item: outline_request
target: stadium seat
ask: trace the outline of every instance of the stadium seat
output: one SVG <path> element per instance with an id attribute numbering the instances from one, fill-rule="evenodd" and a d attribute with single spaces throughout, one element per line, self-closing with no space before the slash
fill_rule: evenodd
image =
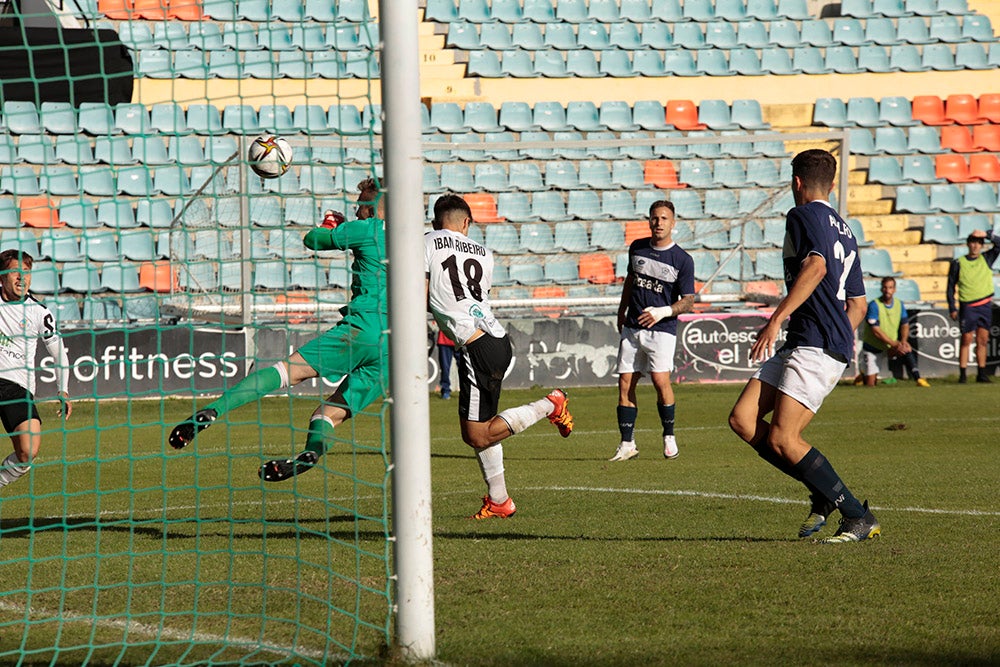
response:
<path id="1" fill-rule="evenodd" d="M 521 191 L 538 191 L 545 190 L 544 180 L 541 172 L 537 164 L 531 163 L 511 163 L 508 168 L 508 181 L 511 187 Z"/>
<path id="2" fill-rule="evenodd" d="M 679 182 L 678 173 L 672 161 L 668 160 L 649 160 L 645 162 L 644 179 L 645 183 L 661 189 L 672 189 L 686 187 Z"/>
<path id="3" fill-rule="evenodd" d="M 941 128 L 940 135 L 940 147 L 946 149 L 960 153 L 971 153 L 980 151 L 981 147 L 977 145 L 974 139 L 969 127 L 959 125 L 955 126 L 945 126 Z"/>
<path id="4" fill-rule="evenodd" d="M 65 224 L 60 220 L 58 213 L 58 201 L 45 196 L 33 197 L 20 197 L 18 202 L 20 223 L 26 227 L 39 228 L 48 228 L 61 227 Z M 37 243 L 34 239 L 34 233 L 27 230 L 20 230 L 30 235 L 37 251 Z"/>
<path id="5" fill-rule="evenodd" d="M 697 192 L 690 190 L 675 190 L 670 193 L 669 199 L 675 206 L 675 210 L 676 216 L 684 219 L 693 220 L 704 218 L 705 216 L 701 199 Z M 648 211 L 643 211 L 641 214 L 646 215 Z M 637 208 L 639 208 L 639 201 L 637 197 Z"/>
<path id="6" fill-rule="evenodd" d="M 544 181 L 547 188 L 569 190 L 581 187 L 576 167 L 574 163 L 570 161 L 547 161 L 545 165 Z"/>
<path id="7" fill-rule="evenodd" d="M 592 251 L 596 248 L 590 244 L 585 226 L 579 222 L 571 221 L 560 221 L 555 224 L 554 240 L 556 248 L 572 253 L 588 252 Z"/>
<path id="8" fill-rule="evenodd" d="M 696 67 L 693 51 L 681 48 L 669 50 L 664 53 L 662 74 L 656 71 L 655 61 L 659 59 L 659 53 L 651 52 L 656 57 L 640 70 L 633 61 L 633 67 L 637 73 L 647 76 L 682 76 L 693 77 L 702 75 Z M 645 51 L 640 51 L 635 54 L 646 53 Z"/>
<path id="9" fill-rule="evenodd" d="M 934 163 L 937 177 L 952 183 L 963 183 L 977 180 L 979 179 L 970 175 L 970 167 L 963 156 L 955 154 L 942 154 L 936 156 Z"/>
<path id="10" fill-rule="evenodd" d="M 594 21 L 587 21 L 577 26 L 577 43 L 580 48 L 596 51 L 604 51 L 612 48 L 610 44 L 608 28 L 604 24 Z"/>
<path id="11" fill-rule="evenodd" d="M 620 250 L 625 248 L 624 231 L 621 223 L 615 220 L 599 220 L 593 222 L 591 226 L 590 243 L 595 249 L 615 251 Z"/>
<path id="12" fill-rule="evenodd" d="M 23 135 L 19 138 L 16 158 L 10 162 L 26 162 L 30 164 L 45 165 L 50 165 L 57 161 L 53 143 L 50 137 L 42 135 Z M 44 176 L 44 169 L 39 175 Z"/>
<path id="13" fill-rule="evenodd" d="M 919 125 L 909 129 L 907 140 L 907 146 L 909 150 L 926 154 L 933 154 L 945 152 L 941 145 L 941 136 L 939 130 L 935 127 Z"/>
<path id="14" fill-rule="evenodd" d="M 923 47 L 921 63 L 925 68 L 940 71 L 954 71 L 962 68 L 955 64 L 952 48 L 946 44 L 928 44 Z"/>
<path id="15" fill-rule="evenodd" d="M 69 102 L 42 102 L 39 111 L 39 118 L 42 127 L 47 134 L 54 135 L 71 135 L 77 133 L 75 109 Z"/>
<path id="16" fill-rule="evenodd" d="M 6 193 L 21 196 L 34 196 L 41 193 L 37 177 L 34 170 L 30 166 L 15 165 L 0 167 L 0 193 Z"/>
<path id="17" fill-rule="evenodd" d="M 505 222 L 505 218 L 498 214 L 497 203 L 492 194 L 484 192 L 478 193 L 470 193 L 464 197 L 472 212 L 473 220 L 480 223 L 498 223 Z"/>
<path id="18" fill-rule="evenodd" d="M 96 208 L 91 201 L 84 199 L 66 200 L 61 201 L 59 209 L 59 219 L 68 226 L 78 229 L 89 229 L 101 226 L 97 219 Z M 10 226 L 7 222 L 7 211 L 0 209 L 0 227 L 6 227 Z M 14 210 L 15 218 L 19 227 L 20 223 Z"/>
<path id="19" fill-rule="evenodd" d="M 991 183 L 985 182 L 973 182 L 965 184 L 962 200 L 962 205 L 964 209 L 991 213 L 1000 212 L 1000 203 L 998 203 L 997 187 Z M 956 212 L 955 210 L 942 207 L 942 210 L 949 212 Z M 933 191 L 931 194 L 933 203 Z"/>
<path id="20" fill-rule="evenodd" d="M 616 282 L 616 274 L 615 267 L 610 256 L 604 253 L 588 253 L 580 256 L 579 261 L 579 275 L 581 279 L 593 284 L 610 284 Z"/>
<path id="21" fill-rule="evenodd" d="M 510 187 L 507 180 L 507 171 L 503 164 L 492 162 L 477 164 L 474 171 L 473 180 L 475 188 L 480 191 L 496 193 L 510 191 Z M 436 172 L 430 165 L 425 165 L 424 192 L 443 190 L 446 189 L 441 184 Z M 428 168 L 434 179 L 434 184 L 428 183 Z M 429 185 L 433 185 L 432 189 L 428 189 Z"/>
<path id="22" fill-rule="evenodd" d="M 524 285 L 538 285 L 546 283 L 543 264 L 534 262 L 532 263 L 511 263 L 508 268 L 508 273 L 510 280 L 514 283 Z"/>
<path id="23" fill-rule="evenodd" d="M 696 159 L 689 159 L 681 162 L 681 166 L 678 177 L 681 184 L 686 187 L 703 188 L 709 188 L 714 186 L 713 170 L 709 162 L 704 160 Z"/>
<path id="24" fill-rule="evenodd" d="M 954 16 L 945 14 L 930 17 L 929 26 L 929 36 L 933 42 L 952 43 L 956 43 L 969 40 L 969 36 L 963 36 L 963 31 L 962 26 L 958 19 Z M 992 32 L 989 36 L 991 42 L 993 38 Z"/>
<path id="25" fill-rule="evenodd" d="M 916 46 L 909 44 L 902 44 L 889 46 L 889 66 L 892 71 L 915 72 L 929 71 L 931 68 L 924 64 L 922 56 Z"/>
<path id="26" fill-rule="evenodd" d="M 634 103 L 633 108 L 633 121 L 644 129 L 652 131 L 660 131 L 668 129 L 671 127 L 666 121 L 666 112 L 663 104 L 655 100 L 639 100 Z"/>
<path id="27" fill-rule="evenodd" d="M 922 241 L 925 243 L 933 243 L 949 245 L 956 245 L 963 242 L 963 238 L 959 236 L 958 226 L 953 217 L 949 215 L 930 215 L 925 217 L 924 222 Z"/>
<path id="28" fill-rule="evenodd" d="M 969 94 L 956 94 L 947 96 L 945 104 L 944 118 L 962 125 L 978 125 L 986 123 L 987 119 L 980 117 L 978 110 L 978 102 L 975 97 Z"/>
<path id="29" fill-rule="evenodd" d="M 858 155 L 876 155 L 880 153 L 875 146 L 873 135 L 867 128 L 852 128 L 848 129 L 849 141 L 849 150 L 851 154 Z M 905 147 L 905 133 L 903 139 Z M 881 130 L 887 128 L 877 128 Z"/>
<path id="30" fill-rule="evenodd" d="M 666 122 L 680 130 L 701 130 L 706 129 L 706 125 L 700 123 L 698 119 L 698 108 L 694 103 L 689 100 L 668 100 L 666 107 Z"/>
<path id="31" fill-rule="evenodd" d="M 841 128 L 846 127 L 850 124 L 847 118 L 847 107 L 843 100 L 836 98 L 820 98 L 815 101 L 813 116 L 813 124 Z"/>
<path id="32" fill-rule="evenodd" d="M 43 260 L 34 262 L 31 273 L 32 277 L 31 292 L 39 294 L 56 294 L 62 291 L 61 282 L 61 275 L 56 263 Z"/>
<path id="33" fill-rule="evenodd" d="M 131 293 L 144 291 L 139 282 L 138 264 L 113 261 L 103 263 L 100 273 L 101 289 L 115 293 Z"/>
<path id="34" fill-rule="evenodd" d="M 963 202 L 963 193 L 958 185 L 947 183 L 949 184 L 941 184 L 931 185 L 929 189 L 929 206 L 932 211 L 939 211 L 949 213 L 959 213 L 972 211 L 973 207 Z M 976 184 L 968 184 L 966 192 L 968 192 L 968 188 Z"/>
<path id="35" fill-rule="evenodd" d="M 33 102 L 17 101 L 5 101 L 2 105 L 2 119 L 0 119 L 0 127 L 5 127 L 10 134 L 28 134 L 37 135 L 41 134 L 43 129 L 38 110 Z"/>
<path id="36" fill-rule="evenodd" d="M 891 257 L 886 250 L 879 248 L 860 248 L 860 253 L 861 265 L 865 274 L 876 277 L 882 277 L 891 276 L 896 277 L 902 275 L 901 272 L 894 271 Z"/>
<path id="37" fill-rule="evenodd" d="M 1000 182 L 1000 161 L 995 154 L 984 154 L 982 155 L 972 155 L 969 159 L 969 174 L 971 178 L 975 178 L 990 183 Z"/>
<path id="38" fill-rule="evenodd" d="M 505 219 L 510 222 L 531 222 L 540 220 L 537 216 L 532 213 L 531 203 L 526 192 L 503 192 L 498 194 L 497 199 L 497 215 Z"/>
<path id="39" fill-rule="evenodd" d="M 954 57 L 954 63 L 957 69 L 984 70 L 991 69 L 995 66 L 989 62 L 989 54 L 984 44 L 974 43 L 962 43 L 956 45 Z"/>
<path id="40" fill-rule="evenodd" d="M 919 155 L 906 156 L 902 160 L 902 176 L 905 181 L 922 184 L 938 183 L 943 182 L 942 178 L 936 175 L 936 170 L 935 163 L 929 156 Z"/>
<path id="41" fill-rule="evenodd" d="M 650 237 L 650 231 L 648 223 L 648 206 L 642 206 L 641 213 L 637 210 L 633 219 L 629 220 L 624 223 L 625 246 L 629 246 L 636 240 Z M 641 205 L 637 204 L 636 208 L 639 209 Z M 634 219 L 640 217 L 645 219 Z"/>
<path id="42" fill-rule="evenodd" d="M 920 95 L 914 97 L 912 101 L 912 113 L 914 119 L 926 125 L 939 126 L 953 124 L 953 120 L 945 116 L 945 110 L 944 103 L 938 96 L 932 95 Z"/>
<path id="43" fill-rule="evenodd" d="M 105 291 L 101 285 L 98 266 L 85 262 L 64 263 L 61 274 L 61 284 L 64 291 L 68 291 L 85 294 Z M 112 257 L 107 261 L 112 261 L 117 257 Z"/>
<path id="44" fill-rule="evenodd" d="M 608 163 L 602 160 L 587 160 L 579 162 L 578 166 L 580 185 L 585 188 L 591 188 L 599 190 L 611 189 L 615 188 Z"/>
<path id="45" fill-rule="evenodd" d="M 534 131 L 542 129 L 533 120 L 533 113 L 531 107 L 525 102 L 513 102 L 509 101 L 501 104 L 499 115 L 499 124 L 511 131 L 516 132 Z"/>
<path id="46" fill-rule="evenodd" d="M 576 217 L 585 219 L 608 218 L 615 220 L 633 220 L 636 216 L 635 209 L 636 205 L 631 192 L 610 190 L 601 193 L 600 198 L 599 213 L 587 215 L 584 211 L 577 213 L 574 209 L 573 213 Z M 571 199 L 577 191 L 570 193 Z M 588 191 L 580 191 L 589 194 L 595 194 Z"/>
<path id="47" fill-rule="evenodd" d="M 893 67 L 887 51 L 884 46 L 874 45 L 860 46 L 858 51 L 857 64 L 859 70 L 864 71 L 882 73 L 896 71 Z"/>
<path id="48" fill-rule="evenodd" d="M 901 41 L 896 32 L 896 26 L 892 18 L 884 16 L 869 17 L 865 22 L 865 40 L 870 44 L 885 46 L 895 45 L 901 43 Z"/>

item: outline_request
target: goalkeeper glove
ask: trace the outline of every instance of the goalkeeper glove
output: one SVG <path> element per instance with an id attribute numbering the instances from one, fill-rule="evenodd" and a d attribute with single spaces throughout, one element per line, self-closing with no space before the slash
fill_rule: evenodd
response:
<path id="1" fill-rule="evenodd" d="M 340 211 L 326 210 L 320 227 L 331 229 L 333 229 L 345 221 L 345 217 Z"/>

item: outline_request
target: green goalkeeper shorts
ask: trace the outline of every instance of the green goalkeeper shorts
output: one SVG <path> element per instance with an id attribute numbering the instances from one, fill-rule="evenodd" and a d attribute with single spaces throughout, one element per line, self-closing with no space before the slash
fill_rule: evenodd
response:
<path id="1" fill-rule="evenodd" d="M 297 350 L 307 363 L 322 377 L 332 382 L 345 378 L 338 391 L 343 397 L 343 402 L 353 415 L 358 413 L 387 392 L 388 382 L 388 353 L 387 336 L 375 328 L 359 328 L 345 323 L 341 323 L 305 344 Z"/>

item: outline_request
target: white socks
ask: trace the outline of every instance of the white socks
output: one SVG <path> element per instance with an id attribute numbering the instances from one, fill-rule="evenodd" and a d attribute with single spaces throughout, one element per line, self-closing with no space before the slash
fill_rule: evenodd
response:
<path id="1" fill-rule="evenodd" d="M 506 422 L 513 434 L 518 434 L 537 422 L 551 414 L 555 408 L 552 402 L 546 398 L 543 398 L 528 404 L 502 411 L 498 416 Z"/>
<path id="2" fill-rule="evenodd" d="M 498 443 L 489 447 L 476 450 L 476 454 L 478 459 L 484 480 L 487 484 L 490 498 L 496 503 L 501 503 L 507 500 L 508 496 L 505 482 L 502 445 Z"/>
<path id="3" fill-rule="evenodd" d="M 3 487 L 15 481 L 27 473 L 31 467 L 30 463 L 21 463 L 13 452 L 0 465 L 0 487 Z"/>

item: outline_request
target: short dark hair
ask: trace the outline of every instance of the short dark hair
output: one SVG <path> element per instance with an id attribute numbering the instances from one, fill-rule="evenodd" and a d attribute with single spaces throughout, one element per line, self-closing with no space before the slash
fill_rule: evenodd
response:
<path id="1" fill-rule="evenodd" d="M 33 264 L 33 258 L 30 254 L 18 249 L 8 249 L 0 253 L 0 271 L 6 271 L 12 263 L 21 262 L 24 268 L 30 270 Z"/>
<path id="2" fill-rule="evenodd" d="M 471 209 L 467 202 L 460 196 L 452 194 L 445 194 L 438 198 L 434 205 L 434 229 L 440 229 L 443 224 L 445 216 L 453 212 L 460 212 L 472 219 L 472 214 Z"/>
<path id="3" fill-rule="evenodd" d="M 673 213 L 675 213 L 675 206 L 671 201 L 667 200 L 657 200 L 652 203 L 649 208 L 649 216 L 652 216 L 653 212 L 656 208 L 664 207 L 669 209 Z"/>
<path id="4" fill-rule="evenodd" d="M 884 285 L 889 282 L 893 283 L 894 284 L 896 283 L 896 279 L 894 277 L 890 276 L 886 276 L 881 279 L 881 284 Z"/>
<path id="5" fill-rule="evenodd" d="M 828 151 L 821 149 L 808 149 L 797 154 L 792 161 L 792 174 L 800 179 L 805 186 L 828 188 L 833 184 L 837 171 L 837 162 L 835 157 Z"/>
<path id="6" fill-rule="evenodd" d="M 970 234 L 966 239 L 966 243 L 972 242 L 976 242 L 981 244 L 985 244 L 986 238 L 981 236 L 978 236 L 974 234 Z"/>

